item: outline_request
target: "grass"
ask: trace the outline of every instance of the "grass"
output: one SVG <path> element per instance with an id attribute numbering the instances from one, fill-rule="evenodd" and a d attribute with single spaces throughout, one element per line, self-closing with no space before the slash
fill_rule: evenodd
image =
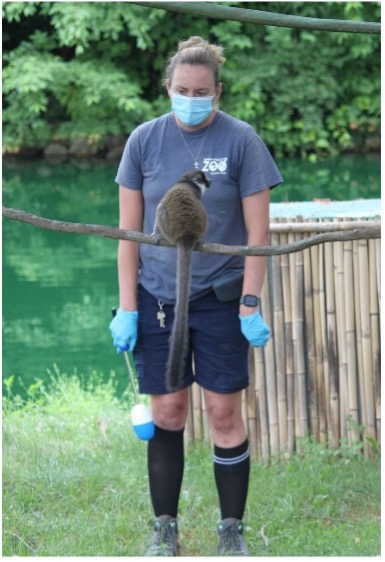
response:
<path id="1" fill-rule="evenodd" d="M 3 408 L 3 556 L 140 556 L 151 533 L 152 515 L 146 476 L 146 445 L 134 436 L 129 417 L 131 406 L 128 397 L 116 398 L 114 383 L 105 384 L 96 376 L 84 386 L 77 377 L 57 374 L 52 375 L 48 392 L 40 382 L 29 389 L 29 398 L 24 401 L 17 397 L 5 397 Z M 373 460 L 364 459 L 357 448 L 342 447 L 337 453 L 311 443 L 303 443 L 304 454 L 269 466 L 253 460 L 249 496 L 245 518 L 245 533 L 251 556 L 380 556 L 380 455 Z M 179 527 L 184 556 L 215 556 L 217 542 L 216 525 L 220 517 L 212 469 L 212 451 L 207 445 L 199 444 L 187 448 L 185 474 L 180 503 Z M 9 396 L 12 387 L 9 380 L 7 385 Z"/>

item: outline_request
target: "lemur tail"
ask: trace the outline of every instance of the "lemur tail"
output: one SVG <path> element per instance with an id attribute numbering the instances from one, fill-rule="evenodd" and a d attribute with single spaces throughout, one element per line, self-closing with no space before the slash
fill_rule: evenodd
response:
<path id="1" fill-rule="evenodd" d="M 192 250 L 189 246 L 178 246 L 177 257 L 177 272 L 176 277 L 177 281 L 176 294 L 176 301 L 174 311 L 174 322 L 170 338 L 169 354 L 166 371 L 166 386 L 170 393 L 182 389 L 186 356 L 188 351 L 189 332 L 188 325 L 188 312 L 191 281 L 192 259 Z"/>

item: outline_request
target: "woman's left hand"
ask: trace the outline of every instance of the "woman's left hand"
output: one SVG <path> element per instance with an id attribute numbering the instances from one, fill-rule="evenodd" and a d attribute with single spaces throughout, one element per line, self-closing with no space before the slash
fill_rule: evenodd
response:
<path id="1" fill-rule="evenodd" d="M 250 315 L 244 316 L 239 315 L 240 320 L 241 324 L 241 330 L 244 336 L 249 342 L 253 347 L 265 347 L 270 337 L 270 330 L 264 321 L 259 311 Z"/>

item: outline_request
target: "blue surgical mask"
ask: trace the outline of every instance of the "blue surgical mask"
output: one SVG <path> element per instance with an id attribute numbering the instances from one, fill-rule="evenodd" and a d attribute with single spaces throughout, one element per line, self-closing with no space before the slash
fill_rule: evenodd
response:
<path id="1" fill-rule="evenodd" d="M 172 109 L 180 120 L 187 126 L 196 126 L 203 122 L 210 114 L 213 108 L 212 105 L 213 96 L 201 97 L 192 97 L 171 93 Z"/>

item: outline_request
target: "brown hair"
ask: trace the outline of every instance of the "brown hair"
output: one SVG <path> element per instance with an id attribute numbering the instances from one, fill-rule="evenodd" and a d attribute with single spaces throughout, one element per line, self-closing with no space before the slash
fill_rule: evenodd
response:
<path id="1" fill-rule="evenodd" d="M 224 50 L 222 46 L 210 44 L 209 42 L 198 36 L 193 36 L 188 39 L 178 43 L 178 51 L 169 60 L 167 65 L 163 82 L 166 87 L 171 80 L 176 66 L 180 64 L 201 65 L 210 67 L 213 73 L 216 88 L 219 83 L 219 69 L 226 59 L 222 54 Z"/>

